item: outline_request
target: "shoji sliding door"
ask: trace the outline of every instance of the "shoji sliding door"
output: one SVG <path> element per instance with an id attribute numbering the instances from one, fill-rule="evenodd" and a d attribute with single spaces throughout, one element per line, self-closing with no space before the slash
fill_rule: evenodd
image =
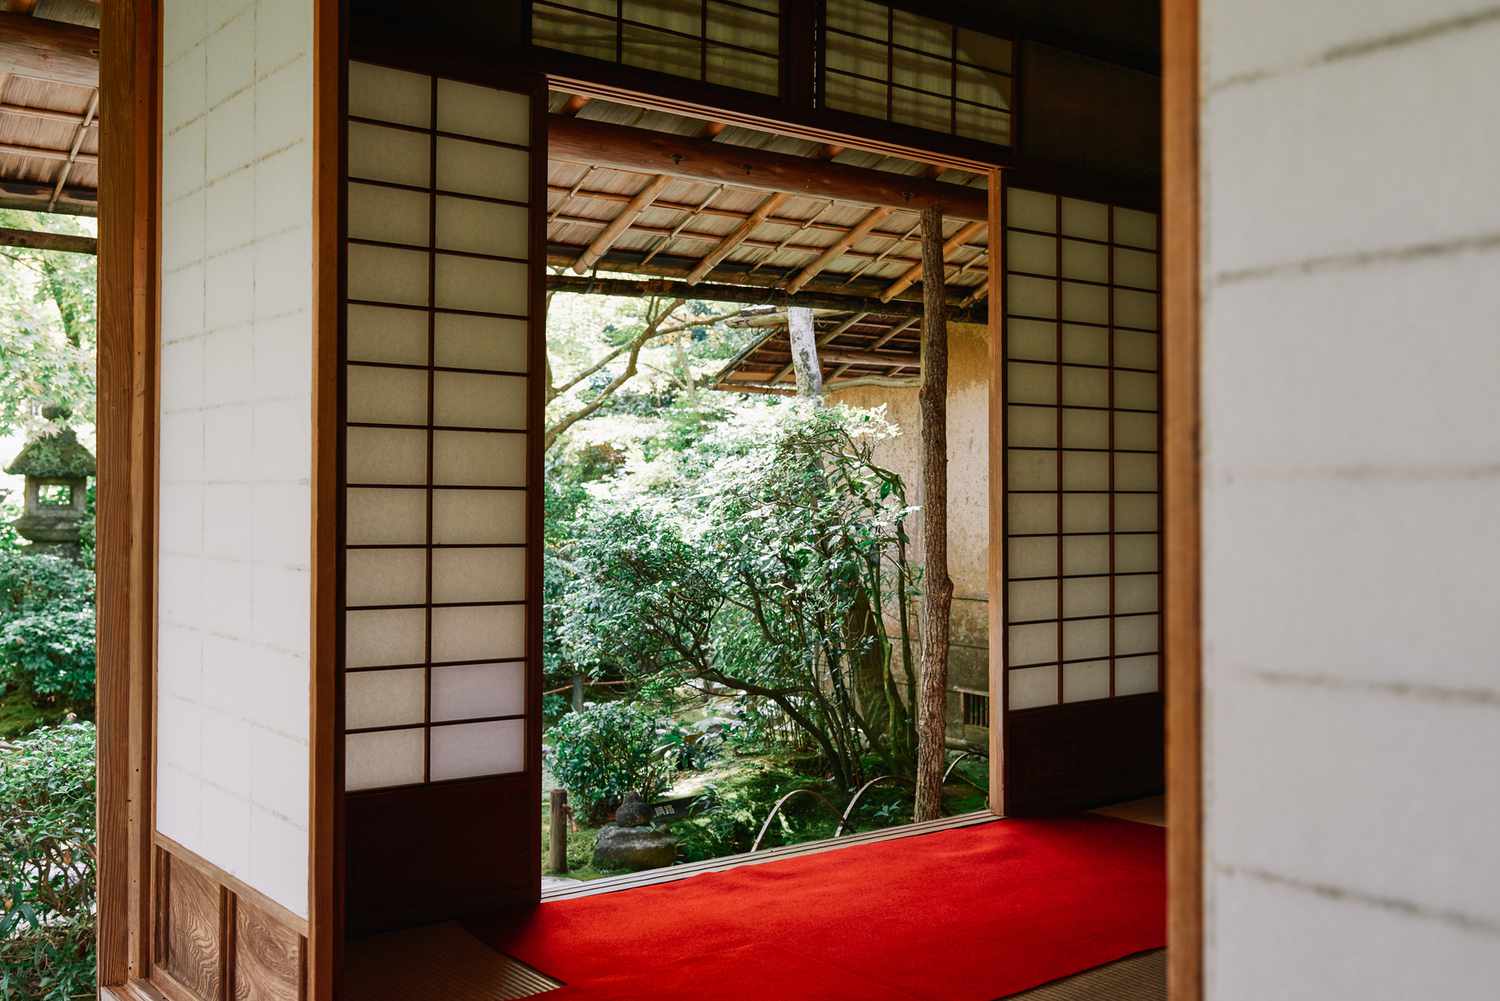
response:
<path id="1" fill-rule="evenodd" d="M 346 175 L 346 300 L 344 326 L 343 714 L 349 921 L 356 930 L 450 916 L 535 899 L 539 877 L 539 697 L 536 686 L 538 552 L 527 542 L 541 503 L 537 392 L 532 376 L 542 309 L 535 214 L 545 149 L 535 95 L 355 62 L 349 64 Z"/>
<path id="2" fill-rule="evenodd" d="M 1160 554 L 1158 221 L 1155 213 L 1011 187 L 1006 193 L 1005 313 L 1005 623 L 1004 627 L 1007 799 L 1010 811 L 1086 804 L 1155 791 L 1161 784 Z"/>

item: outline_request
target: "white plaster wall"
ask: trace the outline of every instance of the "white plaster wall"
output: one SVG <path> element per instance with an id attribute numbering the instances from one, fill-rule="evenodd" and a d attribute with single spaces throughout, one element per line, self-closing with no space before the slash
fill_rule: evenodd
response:
<path id="1" fill-rule="evenodd" d="M 307 914 L 308 839 L 311 394 L 311 4 L 303 0 L 166 0 L 164 12 L 158 746 L 157 827 L 165 834 L 301 915 Z"/>
<path id="2" fill-rule="evenodd" d="M 1500 667 L 1500 387 L 1500 201 L 1494 188 L 1500 149 L 1500 8 L 1489 1 L 1205 0 L 1203 7 L 1204 331 L 1204 597 L 1207 783 L 1208 997 L 1214 1001 L 1495 997 L 1500 980 Z"/>

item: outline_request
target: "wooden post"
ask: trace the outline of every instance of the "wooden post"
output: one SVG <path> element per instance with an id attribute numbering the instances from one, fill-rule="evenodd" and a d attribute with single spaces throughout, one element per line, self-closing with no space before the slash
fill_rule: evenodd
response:
<path id="1" fill-rule="evenodd" d="M 572 678 L 571 687 L 571 704 L 573 712 L 581 712 L 584 707 L 584 686 L 583 675 L 580 673 L 575 673 Z"/>
<path id="2" fill-rule="evenodd" d="M 567 802 L 567 793 L 565 789 L 553 789 L 550 793 L 550 819 L 549 868 L 554 873 L 563 874 L 568 872 L 567 844 L 568 834 L 567 828 L 569 809 Z"/>
<path id="3" fill-rule="evenodd" d="M 920 696 L 918 710 L 918 757 L 915 816 L 917 822 L 938 819 L 942 812 L 942 776 L 944 772 L 949 634 L 952 584 L 948 571 L 946 545 L 946 402 L 948 358 L 944 290 L 942 210 L 932 207 L 921 212 L 922 254 L 926 278 L 923 282 L 924 309 L 921 338 L 921 375 L 919 398 L 922 443 L 924 578 Z"/>
<path id="4" fill-rule="evenodd" d="M 821 400 L 823 393 L 822 375 L 814 326 L 814 312 L 806 307 L 789 307 L 787 311 L 789 338 L 798 396 Z"/>

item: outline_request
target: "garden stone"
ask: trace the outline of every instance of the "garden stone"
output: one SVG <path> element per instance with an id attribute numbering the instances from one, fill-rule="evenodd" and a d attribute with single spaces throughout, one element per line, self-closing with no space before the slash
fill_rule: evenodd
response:
<path id="1" fill-rule="evenodd" d="M 601 868 L 637 871 L 672 865 L 676 861 L 678 839 L 670 834 L 647 827 L 623 827 L 610 823 L 599 831 L 593 856 L 594 865 Z"/>
<path id="2" fill-rule="evenodd" d="M 622 802 L 615 815 L 615 821 L 621 828 L 633 828 L 646 826 L 651 822 L 652 811 L 642 800 L 641 796 L 635 792 L 629 792 L 624 797 Z"/>

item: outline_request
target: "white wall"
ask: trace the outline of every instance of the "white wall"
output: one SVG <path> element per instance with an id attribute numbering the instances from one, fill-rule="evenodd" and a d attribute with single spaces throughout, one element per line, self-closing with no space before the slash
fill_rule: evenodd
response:
<path id="1" fill-rule="evenodd" d="M 1208 997 L 1214 1001 L 1496 997 L 1500 976 L 1500 519 L 1500 203 L 1495 184 L 1500 153 L 1500 10 L 1491 3 L 1204 0 L 1204 598 L 1207 780 Z"/>
<path id="2" fill-rule="evenodd" d="M 164 13 L 159 645 L 157 826 L 160 831 L 303 916 L 307 913 L 311 407 L 311 4 L 304 0 L 167 0 Z"/>

